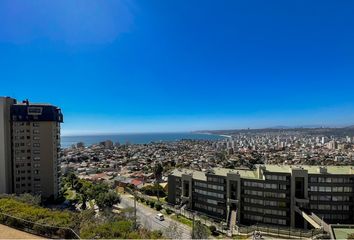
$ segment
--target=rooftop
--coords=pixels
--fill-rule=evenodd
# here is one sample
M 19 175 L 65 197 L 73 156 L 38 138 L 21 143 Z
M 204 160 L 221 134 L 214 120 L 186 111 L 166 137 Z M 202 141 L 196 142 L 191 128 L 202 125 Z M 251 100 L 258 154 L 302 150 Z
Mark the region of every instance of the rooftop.
M 304 165 L 300 166 L 282 165 L 261 165 L 256 167 L 258 168 L 262 166 L 266 168 L 264 172 L 285 173 L 290 173 L 292 169 L 302 169 L 307 170 L 309 174 L 320 174 L 320 168 L 325 169 L 327 174 L 341 175 L 345 175 L 354 174 L 354 166 L 310 166 Z M 220 176 L 227 176 L 227 174 L 238 173 L 242 178 L 251 179 L 258 179 L 257 170 L 243 169 L 234 169 L 218 168 L 214 168 L 210 171 L 214 174 Z M 188 169 L 175 169 L 172 174 L 172 175 L 181 177 L 184 174 L 188 175 L 192 174 L 194 179 L 205 181 L 207 180 L 206 177 L 207 171 L 196 171 Z

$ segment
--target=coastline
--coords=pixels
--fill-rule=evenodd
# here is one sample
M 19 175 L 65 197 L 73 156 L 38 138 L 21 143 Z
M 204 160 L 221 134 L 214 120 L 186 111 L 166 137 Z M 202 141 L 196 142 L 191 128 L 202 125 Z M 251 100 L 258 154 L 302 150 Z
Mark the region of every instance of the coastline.
M 220 136 L 227 138 L 232 138 L 232 136 L 230 135 L 217 135 Z
M 83 142 L 87 146 L 108 140 L 110 140 L 115 143 L 117 142 L 121 143 L 140 144 L 147 144 L 153 142 L 169 142 L 178 141 L 183 139 L 200 140 L 222 140 L 228 137 L 219 135 L 194 132 L 188 132 L 184 133 L 162 133 L 140 134 L 120 134 L 102 135 L 70 136 L 61 136 L 61 144 L 63 148 L 69 147 L 79 142 Z
M 211 135 L 218 136 L 226 138 L 232 138 L 232 136 L 231 135 L 217 134 L 212 133 L 208 132 L 191 132 L 194 133 L 198 134 Z

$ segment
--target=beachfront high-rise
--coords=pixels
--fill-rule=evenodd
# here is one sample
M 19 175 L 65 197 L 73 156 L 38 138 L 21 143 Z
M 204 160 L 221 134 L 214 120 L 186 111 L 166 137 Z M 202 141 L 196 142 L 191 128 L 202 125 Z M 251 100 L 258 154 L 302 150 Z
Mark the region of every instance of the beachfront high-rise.
M 39 104 L 31 103 L 27 100 L 22 102 L 16 100 L 9 97 L 0 97 L 0 193 L 13 193 L 17 194 L 26 193 L 30 193 L 36 195 L 40 195 L 45 198 L 53 197 L 57 197 L 59 189 L 60 169 L 59 163 L 60 137 L 60 123 L 63 122 L 63 116 L 60 109 L 55 106 L 47 104 Z

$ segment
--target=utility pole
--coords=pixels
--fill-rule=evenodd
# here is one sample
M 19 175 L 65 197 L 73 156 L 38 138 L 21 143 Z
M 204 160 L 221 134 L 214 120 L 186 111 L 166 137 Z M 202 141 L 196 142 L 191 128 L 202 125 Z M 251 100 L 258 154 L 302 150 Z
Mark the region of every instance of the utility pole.
M 160 200 L 159 196 L 160 190 L 159 179 L 156 179 L 157 183 L 157 195 L 158 203 Z
M 136 197 L 135 192 L 133 196 L 134 196 L 134 226 L 136 230 L 137 227 L 137 210 Z
M 125 187 L 125 190 L 132 195 L 133 195 L 134 199 L 134 227 L 136 230 L 137 226 L 137 206 L 136 199 L 136 195 L 135 191 L 130 189 L 130 188 Z

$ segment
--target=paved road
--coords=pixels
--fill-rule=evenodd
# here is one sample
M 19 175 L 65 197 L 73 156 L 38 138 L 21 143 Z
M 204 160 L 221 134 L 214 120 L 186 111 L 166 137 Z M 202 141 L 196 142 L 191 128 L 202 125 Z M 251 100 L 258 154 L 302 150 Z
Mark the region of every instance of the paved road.
M 191 239 L 190 234 L 191 230 L 192 229 L 187 226 L 171 219 L 165 216 L 165 220 L 164 221 L 160 221 L 155 218 L 155 216 L 159 212 L 146 206 L 138 202 L 137 203 L 137 216 L 138 220 L 145 228 L 153 230 L 160 230 L 165 233 L 166 228 L 168 228 L 171 223 L 171 222 L 175 222 L 179 227 L 182 233 L 182 239 Z M 121 195 L 122 198 L 120 203 L 121 207 L 125 208 L 130 207 L 134 207 L 134 203 L 133 196 L 129 195 Z

